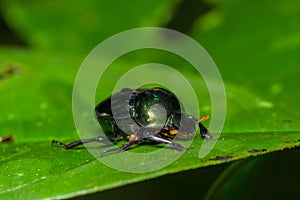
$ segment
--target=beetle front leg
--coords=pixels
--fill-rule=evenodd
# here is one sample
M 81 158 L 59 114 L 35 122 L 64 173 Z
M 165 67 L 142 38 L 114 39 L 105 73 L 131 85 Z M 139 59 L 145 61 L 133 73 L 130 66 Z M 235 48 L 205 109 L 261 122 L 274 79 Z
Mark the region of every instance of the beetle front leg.
M 208 130 L 200 123 L 199 124 L 200 131 L 201 137 L 201 138 L 207 140 L 212 138 L 212 136 Z
M 100 137 L 102 136 L 94 138 L 88 139 L 79 140 L 69 143 L 70 144 L 65 144 L 61 142 L 56 140 L 52 140 L 52 144 L 57 144 L 65 148 L 66 149 L 70 149 L 77 146 L 88 143 L 93 142 L 100 142 L 107 141 L 108 139 L 104 137 Z
M 156 142 L 160 143 L 164 143 L 174 147 L 179 151 L 185 151 L 183 150 L 187 149 L 178 143 L 167 140 L 160 137 L 158 137 L 153 135 L 149 135 L 148 134 L 147 139 L 149 139 Z

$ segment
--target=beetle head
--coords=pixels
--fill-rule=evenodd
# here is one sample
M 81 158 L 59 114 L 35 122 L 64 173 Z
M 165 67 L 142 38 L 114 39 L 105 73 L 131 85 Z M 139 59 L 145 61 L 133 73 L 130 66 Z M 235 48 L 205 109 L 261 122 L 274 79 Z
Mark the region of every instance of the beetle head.
M 170 117 L 167 122 L 167 127 L 171 130 L 177 130 L 176 135 L 177 138 L 180 139 L 188 140 L 193 139 L 196 133 L 196 125 L 198 125 L 200 129 L 201 138 L 205 139 L 209 139 L 213 137 L 209 134 L 209 131 L 200 123 L 207 120 L 208 116 L 203 117 L 199 120 L 192 116 L 185 113 L 179 112 L 177 112 L 170 116 Z
M 171 115 L 167 122 L 167 127 L 171 130 L 176 130 L 176 137 L 179 139 L 188 140 L 193 139 L 194 136 L 196 132 L 196 128 L 195 121 L 194 117 L 191 116 L 181 112 L 178 112 Z

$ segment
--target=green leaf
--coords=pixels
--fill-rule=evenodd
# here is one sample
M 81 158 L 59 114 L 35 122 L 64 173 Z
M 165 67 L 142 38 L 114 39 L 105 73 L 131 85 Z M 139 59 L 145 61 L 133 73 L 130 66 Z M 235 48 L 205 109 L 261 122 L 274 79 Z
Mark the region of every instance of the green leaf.
M 198 156 L 201 141 L 198 135 L 189 149 L 184 155 L 170 165 L 162 169 L 156 171 L 144 173 L 127 173 L 116 170 L 106 166 L 94 158 L 85 148 L 68 150 L 53 145 L 48 141 L 32 143 L 6 144 L 1 144 L 1 151 L 0 170 L 4 173 L 1 173 L 0 196 L 3 199 L 30 199 L 35 198 L 39 199 L 48 198 L 67 198 L 112 188 L 160 176 L 166 174 L 192 169 L 205 166 L 218 164 L 251 156 L 254 156 L 278 150 L 300 146 L 300 141 L 290 141 L 294 138 L 300 138 L 300 132 L 295 133 L 277 133 L 274 137 L 274 133 L 264 133 L 224 134 L 207 158 L 201 159 Z M 130 151 L 145 152 L 148 150 L 156 150 L 157 147 L 148 145 L 139 147 Z M 166 147 L 163 152 L 167 155 L 172 151 L 177 151 Z M 100 153 L 103 149 L 100 144 L 97 148 L 91 150 Z M 153 160 L 148 162 L 143 163 L 143 165 L 153 165 Z M 270 141 L 266 143 L 256 142 L 259 141 Z M 137 167 L 142 163 L 136 163 Z M 268 148 L 263 151 L 262 148 Z M 252 150 L 258 150 L 256 151 L 248 152 Z
M 56 56 L 43 55 L 36 53 L 31 53 L 27 51 L 17 49 L 1 48 L 0 51 L 1 56 L 0 61 L 0 73 L 4 73 L 9 69 L 14 69 L 14 72 L 0 80 L 0 88 L 1 94 L 0 102 L 1 106 L 0 127 L 1 134 L 10 133 L 15 137 L 15 142 L 38 141 L 47 139 L 50 140 L 53 136 L 58 137 L 63 133 L 75 138 L 74 126 L 71 111 L 71 105 L 72 83 L 76 71 L 68 67 L 75 63 L 70 59 L 62 59 Z M 68 76 L 60 76 L 63 74 L 68 74 Z

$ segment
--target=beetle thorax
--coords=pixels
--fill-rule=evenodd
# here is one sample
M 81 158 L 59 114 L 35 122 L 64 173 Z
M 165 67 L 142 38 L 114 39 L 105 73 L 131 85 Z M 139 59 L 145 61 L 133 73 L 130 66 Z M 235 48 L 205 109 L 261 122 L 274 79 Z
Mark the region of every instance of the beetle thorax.
M 171 96 L 167 92 L 167 95 L 164 91 L 158 90 L 156 91 L 148 91 L 142 92 L 136 95 L 130 100 L 131 110 L 131 117 L 135 120 L 137 124 L 143 127 L 155 128 L 162 129 L 165 125 L 170 115 L 176 110 L 181 107 L 176 97 Z

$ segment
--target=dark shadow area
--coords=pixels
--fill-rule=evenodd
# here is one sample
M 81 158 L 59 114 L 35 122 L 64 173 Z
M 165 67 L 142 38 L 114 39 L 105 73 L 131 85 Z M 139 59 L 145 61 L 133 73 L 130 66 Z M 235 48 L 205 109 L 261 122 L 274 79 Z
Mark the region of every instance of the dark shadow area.
M 251 194 L 250 199 L 300 199 L 300 193 L 299 186 L 300 188 L 299 178 L 299 174 L 300 164 L 299 160 L 300 152 L 300 148 L 296 148 L 294 149 L 281 151 L 266 155 L 263 164 L 260 168 L 257 174 L 255 174 L 255 181 L 251 190 Z
M 182 0 L 178 5 L 173 15 L 167 24 L 164 25 L 165 28 L 173 29 L 183 33 L 185 33 L 189 32 L 196 20 L 210 11 L 215 7 L 203 0 Z
M 0 46 L 1 44 L 17 46 L 21 46 L 25 47 L 29 45 L 25 43 L 25 41 L 20 38 L 7 24 L 4 19 L 3 14 L 0 7 Z
M 143 200 L 166 199 L 171 199 L 175 200 L 180 199 L 203 199 L 209 189 L 216 179 L 229 164 L 220 165 L 202 168 L 168 175 L 160 177 L 159 178 L 141 182 L 128 185 L 110 190 L 88 195 L 76 197 L 74 200 L 81 200 L 104 199 L 124 199 L 138 200 L 143 199 Z
M 211 187 L 226 168 L 233 163 L 230 163 L 207 167 L 187 171 L 163 176 L 158 178 L 136 183 L 105 191 L 74 198 L 74 200 L 101 199 L 127 199 L 136 200 L 143 199 L 147 200 L 160 199 L 171 199 L 175 200 L 180 199 L 203 199 Z M 232 199 L 299 199 L 300 195 L 299 184 L 299 173 L 300 165 L 298 161 L 299 159 L 299 148 L 276 152 L 263 156 L 253 157 L 246 160 L 242 160 L 242 162 L 252 161 L 256 159 L 263 160 L 263 164 L 258 166 L 258 170 L 252 169 L 254 181 L 250 186 L 247 184 L 241 183 L 241 187 L 249 187 L 244 189 L 250 193 L 246 196 L 242 196 L 247 194 L 243 192 L 241 196 L 234 196 L 240 193 L 233 190 L 236 188 L 227 188 L 226 194 L 232 194 Z

